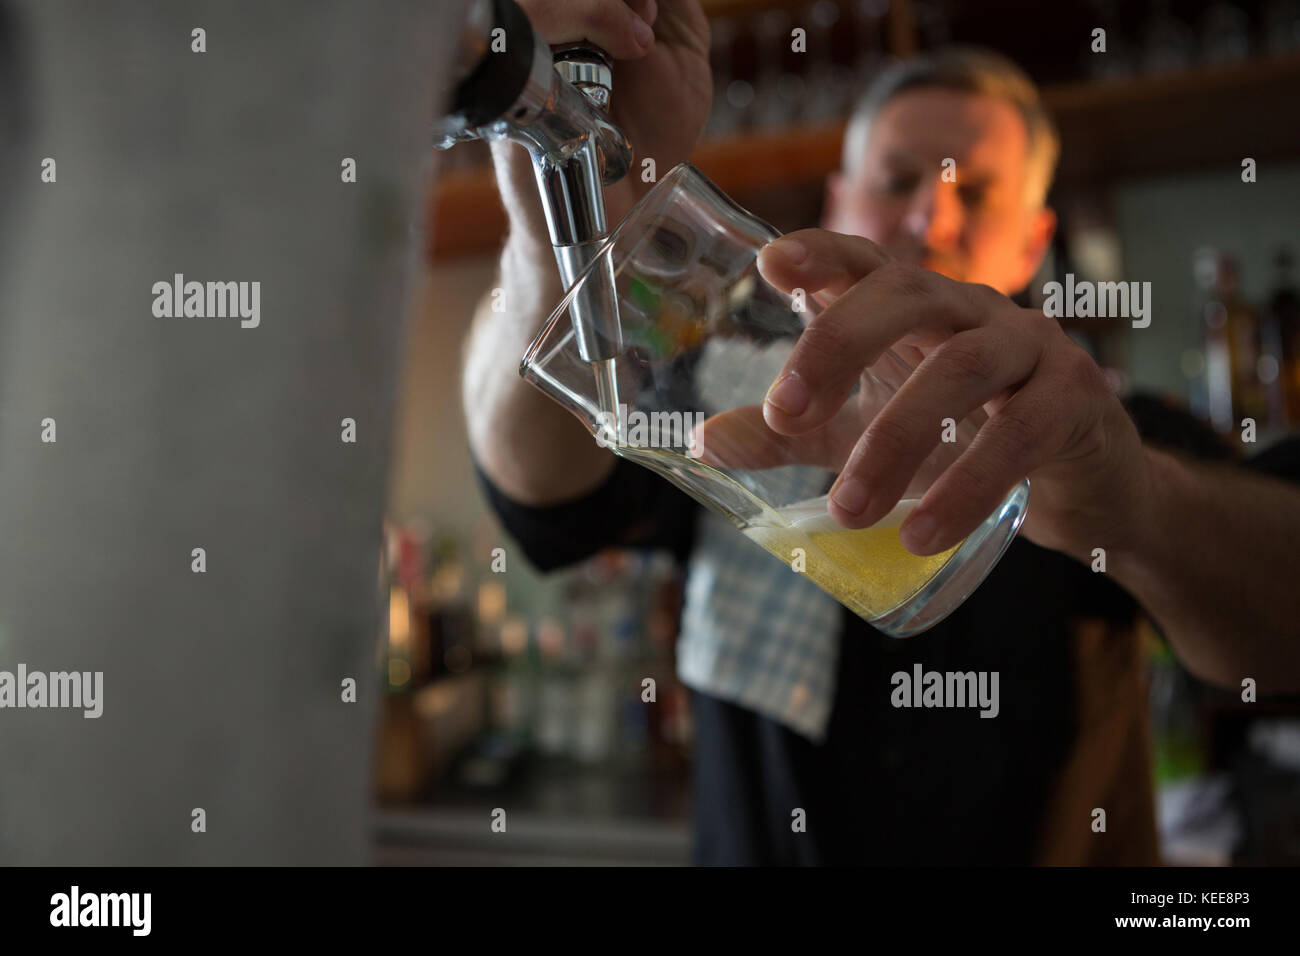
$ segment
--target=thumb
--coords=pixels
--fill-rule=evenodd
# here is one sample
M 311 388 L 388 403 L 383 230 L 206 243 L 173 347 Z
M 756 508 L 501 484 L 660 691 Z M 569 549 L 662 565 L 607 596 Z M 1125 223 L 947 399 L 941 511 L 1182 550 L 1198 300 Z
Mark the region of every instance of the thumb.
M 700 459 L 703 463 L 717 467 L 744 470 L 757 470 L 792 465 L 809 465 L 837 472 L 846 460 L 862 430 L 856 414 L 852 409 L 844 408 L 824 426 L 797 436 L 781 435 L 771 430 L 764 420 L 762 406 L 749 404 L 714 415 L 701 424 L 695 433 Z

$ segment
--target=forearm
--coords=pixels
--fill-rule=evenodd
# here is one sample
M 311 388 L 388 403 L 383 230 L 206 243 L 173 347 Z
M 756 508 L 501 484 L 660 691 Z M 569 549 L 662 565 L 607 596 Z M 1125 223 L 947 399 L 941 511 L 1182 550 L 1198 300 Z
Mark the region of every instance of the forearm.
M 573 415 L 520 378 L 518 364 L 532 338 L 538 333 L 563 292 L 526 151 L 512 144 L 499 141 L 492 146 L 500 191 L 510 217 L 509 236 L 502 254 L 497 282 L 501 292 L 495 299 L 501 311 L 493 311 L 494 297 L 490 292 L 480 303 L 466 343 L 462 395 L 471 450 L 488 478 L 509 497 L 526 504 L 550 504 L 579 496 L 596 487 L 610 472 L 615 462 Z
M 1200 677 L 1227 686 L 1239 687 L 1242 678 L 1253 677 L 1264 692 L 1300 691 L 1300 591 L 1296 547 L 1300 539 L 1300 488 L 1229 465 L 1195 463 L 1148 447 L 1145 451 L 1154 489 L 1132 546 L 1109 557 L 1108 571 L 1142 603 L 1188 668 Z

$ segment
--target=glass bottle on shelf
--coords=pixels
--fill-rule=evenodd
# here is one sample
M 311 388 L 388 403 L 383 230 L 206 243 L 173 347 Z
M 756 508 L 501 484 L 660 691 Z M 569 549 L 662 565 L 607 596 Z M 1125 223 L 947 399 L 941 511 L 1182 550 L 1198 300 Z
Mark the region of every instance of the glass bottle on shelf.
M 1213 277 L 1201 310 L 1205 363 L 1204 371 L 1206 399 L 1209 421 L 1217 431 L 1227 434 L 1233 427 L 1232 359 L 1229 333 L 1227 327 L 1227 310 L 1219 295 L 1219 268 L 1220 258 L 1216 257 L 1213 267 Z
M 1205 749 L 1197 718 L 1193 684 L 1186 671 L 1173 656 L 1166 645 L 1151 631 L 1147 631 L 1148 653 L 1148 703 L 1151 723 L 1154 772 L 1158 784 L 1163 785 L 1193 777 L 1204 772 L 1206 761 Z
M 1282 414 L 1279 424 L 1292 429 L 1300 428 L 1300 291 L 1297 287 L 1292 270 L 1294 262 L 1292 250 L 1284 246 L 1276 255 L 1273 286 L 1268 299 L 1266 329 L 1269 351 L 1276 359 L 1278 368 L 1276 393 L 1281 405 Z
M 779 128 L 791 124 L 803 95 L 803 79 L 788 68 L 788 56 L 792 42 L 790 17 L 786 11 L 775 9 L 762 12 L 754 21 L 757 45 L 758 67 L 755 86 L 754 121 L 759 128 Z
M 1248 417 L 1254 419 L 1259 429 L 1269 425 L 1264 388 L 1259 378 L 1260 350 L 1258 311 L 1242 296 L 1236 259 L 1228 255 L 1220 258 L 1215 288 L 1216 298 L 1223 305 L 1230 367 L 1230 384 L 1232 399 L 1233 427 L 1239 427 L 1242 419 Z
M 888 11 L 888 0 L 858 0 L 855 12 L 855 21 L 858 43 L 858 54 L 854 68 L 859 89 L 864 89 L 885 66 L 886 60 L 883 36 L 884 19 Z
M 948 44 L 951 39 L 951 29 L 952 11 L 946 0 L 913 0 L 913 17 L 922 47 L 926 49 L 934 49 Z
M 1252 418 L 1259 430 L 1275 425 L 1269 414 L 1266 383 L 1268 363 L 1260 347 L 1260 325 L 1257 311 L 1241 294 L 1236 262 L 1230 255 L 1214 254 L 1211 284 L 1199 299 L 1198 313 L 1203 321 L 1205 404 L 1210 422 L 1218 432 L 1227 433 L 1241 426 L 1243 418 Z M 1204 250 L 1198 256 L 1198 277 L 1204 281 L 1205 262 L 1200 260 Z M 1199 413 L 1201 409 L 1194 404 L 1193 409 Z
M 465 673 L 474 664 L 475 638 L 477 622 L 467 582 L 461 542 L 453 536 L 440 537 L 434 547 L 434 570 L 429 584 L 430 598 L 425 611 L 429 625 L 432 677 Z
M 1280 55 L 1300 50 L 1300 0 L 1268 0 L 1263 9 L 1262 15 L 1264 44 L 1269 54 Z
M 1234 62 L 1246 59 L 1250 54 L 1250 22 L 1247 13 L 1238 5 L 1220 0 L 1208 8 L 1201 21 L 1202 48 L 1203 59 L 1207 62 Z
M 385 524 L 388 576 L 388 621 L 385 660 L 385 676 L 388 693 L 403 694 L 415 691 L 432 676 L 428 622 L 423 616 L 427 596 L 423 581 L 428 530 L 427 525 L 416 518 L 400 526 Z
M 729 96 L 731 84 L 735 82 L 734 69 L 734 48 L 737 37 L 737 25 L 735 20 L 723 17 L 712 20 L 710 24 L 710 36 L 711 40 L 710 61 L 713 84 L 712 106 L 705 134 L 710 138 L 719 138 L 734 132 L 740 125 L 740 111 L 733 105 Z
M 840 7 L 832 0 L 817 0 L 803 11 L 800 21 L 808 24 L 805 81 L 806 91 L 805 102 L 799 112 L 802 118 L 809 123 L 823 122 L 843 115 L 849 107 L 853 84 L 851 72 L 836 61 L 833 48 L 834 28 L 841 18 Z
M 1122 28 L 1123 21 L 1121 17 L 1119 0 L 1092 0 L 1090 12 L 1095 26 L 1106 30 L 1106 52 L 1092 52 L 1091 31 L 1088 36 L 1088 43 L 1083 46 L 1087 66 L 1084 72 L 1095 79 L 1118 79 L 1130 76 L 1136 71 L 1136 44 L 1131 32 Z
M 1217 251 L 1207 246 L 1196 250 L 1193 261 L 1194 293 L 1190 320 L 1187 326 L 1187 339 L 1181 362 L 1182 371 L 1187 380 L 1186 400 L 1190 413 L 1204 421 L 1211 421 L 1209 378 L 1209 355 L 1213 329 L 1211 321 L 1211 306 L 1213 302 L 1213 286 L 1216 269 Z
M 1150 73 L 1185 70 L 1193 64 L 1196 53 L 1196 37 L 1191 27 L 1172 12 L 1168 0 L 1155 0 L 1144 34 L 1143 69 Z

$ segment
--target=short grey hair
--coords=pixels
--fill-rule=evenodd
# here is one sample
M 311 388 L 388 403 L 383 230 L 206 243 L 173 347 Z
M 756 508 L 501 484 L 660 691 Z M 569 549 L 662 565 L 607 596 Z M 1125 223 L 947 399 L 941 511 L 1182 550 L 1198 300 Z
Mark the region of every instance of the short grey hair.
M 946 88 L 991 96 L 1011 103 L 1021 113 L 1027 132 L 1027 201 L 1036 204 L 1043 202 L 1050 187 L 1060 150 L 1059 135 L 1034 83 L 1020 67 L 1001 54 L 979 47 L 945 47 L 895 64 L 880 74 L 861 97 L 848 124 L 844 141 L 842 166 L 849 171 L 865 152 L 871 123 L 887 102 L 906 90 L 928 87 Z

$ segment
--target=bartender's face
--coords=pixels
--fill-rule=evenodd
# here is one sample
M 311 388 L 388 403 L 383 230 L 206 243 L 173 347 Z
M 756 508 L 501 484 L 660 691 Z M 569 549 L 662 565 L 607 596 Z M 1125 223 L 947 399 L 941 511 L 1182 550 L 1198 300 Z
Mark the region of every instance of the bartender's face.
M 926 87 L 905 91 L 890 99 L 871 122 L 866 151 L 852 167 L 829 177 L 823 226 L 834 231 L 863 236 L 885 247 L 894 257 L 961 281 L 987 284 L 1008 295 L 1022 290 L 1036 272 L 1056 224 L 1053 212 L 1027 198 L 1027 130 L 1015 105 L 994 97 L 951 89 Z M 944 182 L 945 159 L 956 160 L 952 171 Z

